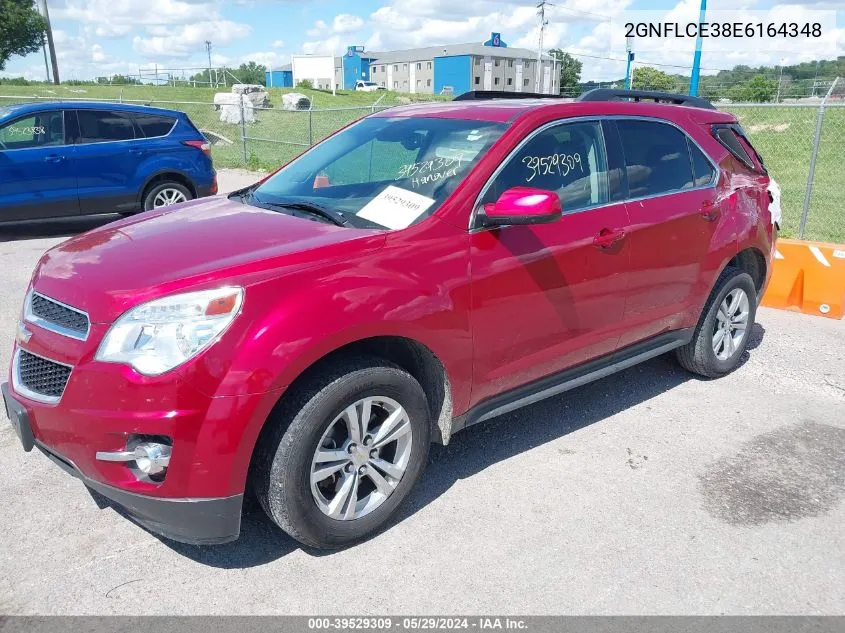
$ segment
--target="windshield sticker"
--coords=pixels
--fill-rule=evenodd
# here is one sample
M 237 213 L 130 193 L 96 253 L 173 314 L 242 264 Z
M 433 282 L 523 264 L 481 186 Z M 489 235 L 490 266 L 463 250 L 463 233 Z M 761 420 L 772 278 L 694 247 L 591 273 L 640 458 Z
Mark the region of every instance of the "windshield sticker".
M 580 153 L 570 154 L 561 153 L 563 154 L 553 154 L 541 157 L 533 156 L 526 156 L 521 160 L 526 165 L 530 172 L 530 176 L 525 179 L 528 184 L 538 175 L 548 175 L 556 172 L 561 176 L 567 176 L 570 172 L 580 168 L 580 173 L 584 174 L 584 169 Z
M 400 229 L 408 227 L 430 207 L 436 200 L 395 186 L 388 186 L 358 212 L 357 216 L 376 223 L 391 229 Z

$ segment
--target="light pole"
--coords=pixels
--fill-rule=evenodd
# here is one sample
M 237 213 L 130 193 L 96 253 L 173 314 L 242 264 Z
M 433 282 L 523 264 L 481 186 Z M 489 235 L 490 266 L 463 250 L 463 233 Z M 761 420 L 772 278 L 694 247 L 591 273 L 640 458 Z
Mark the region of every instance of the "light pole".
M 783 74 L 783 69 L 785 61 L 785 58 L 781 58 L 780 63 L 780 70 L 776 98 L 776 103 L 779 103 L 780 99 Z
M 699 80 L 702 43 L 701 28 L 705 20 L 706 6 L 706 0 L 701 0 L 699 22 L 697 37 L 690 83 L 689 92 L 690 96 L 697 96 Z

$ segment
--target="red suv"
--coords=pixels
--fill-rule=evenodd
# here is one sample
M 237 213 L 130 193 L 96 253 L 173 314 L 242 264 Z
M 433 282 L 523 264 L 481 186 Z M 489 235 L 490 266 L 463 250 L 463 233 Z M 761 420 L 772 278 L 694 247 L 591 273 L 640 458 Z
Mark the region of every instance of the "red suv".
M 9 381 L 2 388 L 8 412 L 27 452 L 36 446 L 58 465 L 124 509 L 136 522 L 168 538 L 193 543 L 220 543 L 238 538 L 244 494 L 253 494 L 277 525 L 311 547 L 337 548 L 364 538 L 384 525 L 420 477 L 432 441 L 444 443 L 464 428 L 674 350 L 682 366 L 707 378 L 723 375 L 739 365 L 770 270 L 775 237 L 764 166 L 733 117 L 695 98 L 655 93 L 594 91 L 573 104 L 551 99 L 495 99 L 474 92 L 450 102 L 399 107 L 371 115 L 333 135 L 256 185 L 232 194 L 145 212 L 70 239 L 44 254 L 31 279 L 18 328 Z

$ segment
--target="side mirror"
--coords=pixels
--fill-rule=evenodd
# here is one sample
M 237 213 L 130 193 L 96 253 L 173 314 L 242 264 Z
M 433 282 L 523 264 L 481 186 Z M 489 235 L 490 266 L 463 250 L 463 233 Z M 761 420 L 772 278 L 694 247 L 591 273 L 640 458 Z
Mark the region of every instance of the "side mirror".
M 529 187 L 515 187 L 505 191 L 496 202 L 484 205 L 484 226 L 491 227 L 497 226 L 539 224 L 552 222 L 560 218 L 562 214 L 562 209 L 559 197 L 555 192 Z

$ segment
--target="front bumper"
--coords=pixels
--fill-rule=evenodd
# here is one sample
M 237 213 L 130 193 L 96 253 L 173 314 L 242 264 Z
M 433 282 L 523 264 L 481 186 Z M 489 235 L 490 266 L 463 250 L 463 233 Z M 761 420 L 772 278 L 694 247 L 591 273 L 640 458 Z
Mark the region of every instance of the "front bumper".
M 0 385 L 7 410 L 25 450 L 29 451 L 35 446 L 67 473 L 79 479 L 90 489 L 98 493 L 113 503 L 129 517 L 145 528 L 168 539 L 193 544 L 214 544 L 228 542 L 239 538 L 243 494 L 209 498 L 185 498 L 157 497 L 130 492 L 108 485 L 85 476 L 72 461 L 41 442 L 34 436 L 29 412 L 26 406 L 14 397 L 7 382 Z
M 219 498 L 158 498 L 127 492 L 87 478 L 70 462 L 37 441 L 36 446 L 50 459 L 69 474 L 79 479 L 90 489 L 98 493 L 116 505 L 130 518 L 143 527 L 170 540 L 199 545 L 218 544 L 235 540 L 239 537 L 243 494 Z

